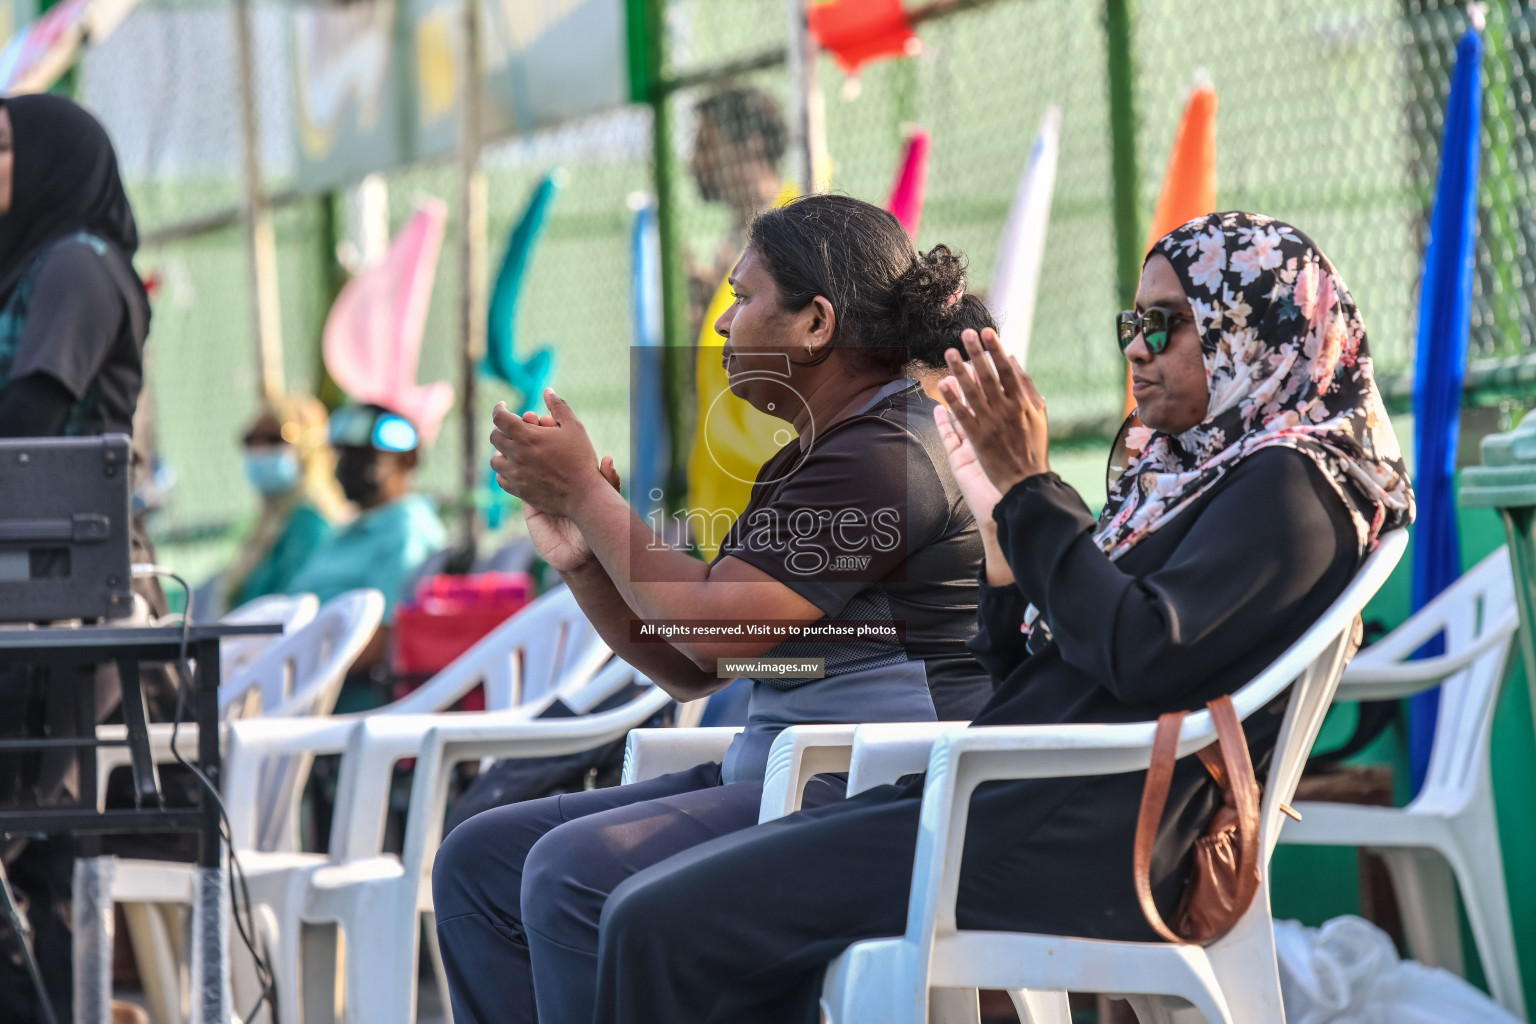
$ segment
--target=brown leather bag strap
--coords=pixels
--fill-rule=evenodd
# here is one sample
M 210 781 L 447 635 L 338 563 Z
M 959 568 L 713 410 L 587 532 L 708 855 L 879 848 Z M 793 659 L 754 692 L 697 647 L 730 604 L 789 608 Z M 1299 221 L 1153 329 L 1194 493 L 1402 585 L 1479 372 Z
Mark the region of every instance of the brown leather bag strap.
M 1170 942 L 1186 942 L 1165 923 L 1153 899 L 1150 880 L 1150 864 L 1158 830 L 1170 788 L 1177 756 L 1177 747 L 1185 712 L 1163 714 L 1158 719 L 1148 772 L 1138 818 L 1133 857 L 1134 882 L 1140 904 L 1147 921 L 1160 936 Z
M 1230 792 L 1238 817 L 1238 875 L 1240 887 L 1235 900 L 1235 908 L 1239 916 L 1248 909 L 1260 886 L 1260 788 L 1254 771 L 1242 726 L 1229 696 L 1224 695 L 1208 703 L 1217 734 L 1226 777 L 1225 789 Z
M 1219 739 L 1198 751 L 1197 755 L 1218 787 L 1224 792 L 1227 788 L 1226 777 L 1226 772 L 1223 762 L 1221 743 Z

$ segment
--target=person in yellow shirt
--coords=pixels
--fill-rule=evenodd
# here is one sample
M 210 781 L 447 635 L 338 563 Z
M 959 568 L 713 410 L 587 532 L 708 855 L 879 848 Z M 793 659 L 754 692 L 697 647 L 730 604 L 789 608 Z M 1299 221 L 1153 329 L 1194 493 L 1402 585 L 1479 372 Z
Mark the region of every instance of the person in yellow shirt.
M 751 88 L 731 88 L 716 93 L 699 103 L 691 169 L 703 200 L 728 205 L 734 221 L 715 258 L 707 263 L 689 261 L 690 321 L 698 339 L 695 351 L 695 429 L 688 461 L 687 525 L 692 542 L 706 558 L 713 558 L 732 523 L 746 506 L 758 469 L 790 440 L 783 421 L 729 397 L 728 377 L 720 360 L 724 339 L 714 332 L 714 324 L 734 300 L 726 277 L 745 240 L 747 226 L 757 213 L 791 200 L 797 191 L 785 182 L 778 168 L 787 147 L 788 133 L 777 102 L 765 93 Z
M 688 262 L 688 317 L 698 340 L 694 352 L 694 432 L 688 460 L 687 534 L 704 557 L 714 557 L 725 535 L 745 507 L 758 469 L 790 439 L 783 432 L 783 422 L 742 402 L 733 401 L 719 353 L 725 340 L 714 332 L 714 324 L 734 299 L 726 279 L 746 239 L 746 228 L 756 214 L 791 200 L 797 192 L 778 170 L 790 138 L 776 99 L 758 89 L 735 88 L 717 92 L 699 103 L 690 166 L 702 200 L 731 208 L 731 227 L 711 262 Z

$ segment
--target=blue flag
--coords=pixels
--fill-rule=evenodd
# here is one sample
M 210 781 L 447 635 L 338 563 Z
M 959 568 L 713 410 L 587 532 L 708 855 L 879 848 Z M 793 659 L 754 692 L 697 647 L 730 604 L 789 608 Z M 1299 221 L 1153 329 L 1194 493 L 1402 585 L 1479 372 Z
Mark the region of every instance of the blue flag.
M 1456 468 L 1461 400 L 1467 360 L 1474 267 L 1480 144 L 1483 44 L 1477 32 L 1470 29 L 1460 40 L 1446 113 L 1441 159 L 1420 298 L 1414 388 L 1417 514 L 1412 567 L 1412 605 L 1416 612 L 1457 579 L 1461 571 L 1453 477 Z M 1439 703 L 1439 689 L 1411 698 L 1409 720 L 1409 750 L 1412 786 L 1416 792 L 1427 772 Z M 1427 656 L 1443 653 L 1443 638 L 1436 638 L 1420 652 Z

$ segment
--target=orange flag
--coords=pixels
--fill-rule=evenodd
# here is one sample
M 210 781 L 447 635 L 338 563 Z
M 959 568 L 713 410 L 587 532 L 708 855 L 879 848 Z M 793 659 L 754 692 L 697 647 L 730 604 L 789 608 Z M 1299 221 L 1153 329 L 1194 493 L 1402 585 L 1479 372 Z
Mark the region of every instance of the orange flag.
M 1164 235 L 1188 221 L 1217 210 L 1216 130 L 1217 93 L 1210 83 L 1201 83 L 1190 94 L 1175 141 L 1154 214 L 1146 247 L 1148 252 Z M 1129 368 L 1126 379 L 1126 414 L 1134 410 L 1135 402 L 1130 391 Z

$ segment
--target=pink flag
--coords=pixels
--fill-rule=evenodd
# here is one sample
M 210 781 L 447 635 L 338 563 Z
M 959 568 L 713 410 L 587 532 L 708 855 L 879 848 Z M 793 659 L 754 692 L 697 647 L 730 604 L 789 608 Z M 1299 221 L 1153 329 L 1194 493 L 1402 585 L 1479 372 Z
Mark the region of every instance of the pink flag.
M 931 140 L 930 132 L 917 126 L 909 131 L 902 163 L 886 206 L 913 238 L 917 236 L 922 214 L 928 175 L 928 162 Z
M 378 404 L 409 418 L 419 430 L 424 444 L 431 444 L 454 400 L 454 390 L 446 380 L 418 386 L 416 378 L 427 313 L 448 212 L 444 202 L 432 198 L 424 203 L 394 239 L 384 261 L 360 273 L 344 286 L 329 314 L 323 336 L 323 357 L 328 372 L 346 394 L 356 402 Z

